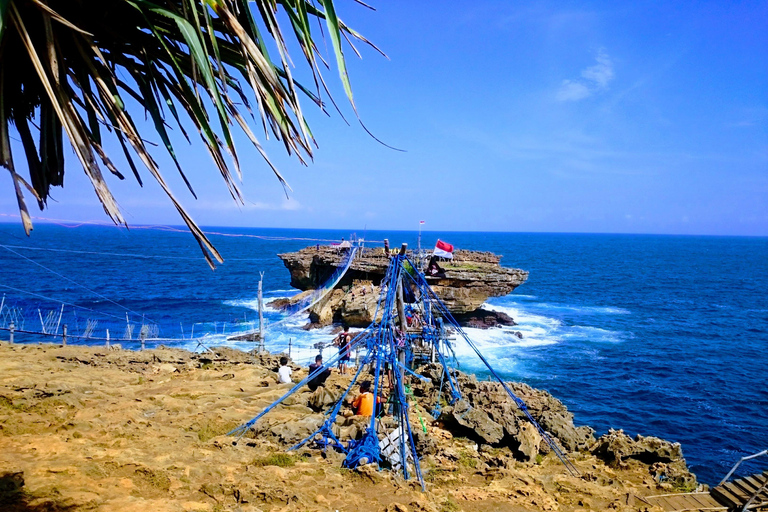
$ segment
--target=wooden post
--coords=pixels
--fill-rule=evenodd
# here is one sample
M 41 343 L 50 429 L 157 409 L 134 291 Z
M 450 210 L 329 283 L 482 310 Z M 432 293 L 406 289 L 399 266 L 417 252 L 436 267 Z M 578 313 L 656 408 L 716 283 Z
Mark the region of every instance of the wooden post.
M 66 346 L 67 344 L 67 331 L 68 329 L 67 324 L 64 324 L 63 327 L 62 342 L 63 346 Z
M 145 344 L 147 332 L 146 326 L 142 326 L 141 330 L 140 330 L 141 350 L 145 350 Z
M 400 325 L 400 327 L 404 335 L 407 333 L 407 325 L 404 307 L 403 284 L 402 275 L 399 275 L 397 283 L 397 307 Z M 400 253 L 401 257 L 405 255 L 407 248 L 407 244 L 403 243 L 401 247 Z
M 105 346 L 107 350 L 108 349 L 110 348 L 110 333 L 108 328 L 106 331 L 106 342 Z
M 292 339 L 293 338 L 289 338 L 288 350 L 288 354 L 289 360 L 291 357 Z
M 407 331 L 407 325 L 404 307 L 403 284 L 402 279 L 399 279 L 397 285 L 397 308 L 400 325 L 400 328 L 404 335 Z
M 384 251 L 386 255 L 389 255 L 390 249 L 389 245 L 389 241 L 390 240 L 386 239 L 384 241 Z
M 9 340 L 10 344 L 13 344 L 14 342 L 15 324 L 12 322 L 11 321 L 9 328 Z
M 265 350 L 264 340 L 263 309 L 263 284 L 262 286 L 264 272 L 260 272 L 260 280 L 258 284 L 258 302 L 259 324 L 259 352 L 264 352 Z

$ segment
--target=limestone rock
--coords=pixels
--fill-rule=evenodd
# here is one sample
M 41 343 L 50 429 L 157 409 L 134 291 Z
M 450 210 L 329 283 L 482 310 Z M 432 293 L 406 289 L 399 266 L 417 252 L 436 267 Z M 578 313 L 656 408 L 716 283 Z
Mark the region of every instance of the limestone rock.
M 606 434 L 601 436 L 591 449 L 592 453 L 611 463 L 620 463 L 624 460 L 630 458 L 638 460 L 646 464 L 677 462 L 683 458 L 682 451 L 679 443 L 673 443 L 654 437 L 645 437 L 638 434 L 634 440 L 628 436 L 621 430 L 611 430 Z
M 518 438 L 520 444 L 518 450 L 528 462 L 533 461 L 539 453 L 543 439 L 533 424 L 529 423 L 520 426 Z
M 338 398 L 335 393 L 323 386 L 319 386 L 309 397 L 308 404 L 314 411 L 323 411 L 333 404 L 335 404 Z
M 463 427 L 473 432 L 474 436 L 478 437 L 488 444 L 497 444 L 504 438 L 504 429 L 497 423 L 493 421 L 485 411 L 479 408 L 472 407 L 466 402 L 461 400 L 453 407 L 445 410 L 441 419 L 450 420 Z
M 278 441 L 284 444 L 291 445 L 299 442 L 307 437 L 319 427 L 323 419 L 322 415 L 314 414 L 298 420 L 278 423 L 267 428 L 268 433 L 275 437 Z
M 505 296 L 527 279 L 528 272 L 518 269 L 508 268 L 499 266 L 500 257 L 491 253 L 465 250 L 456 250 L 452 261 L 440 262 L 445 271 L 445 277 L 437 278 L 427 278 L 430 284 L 452 313 L 457 314 L 467 313 L 477 310 L 490 296 Z M 326 282 L 341 264 L 347 255 L 334 247 L 326 246 L 312 246 L 296 252 L 278 255 L 291 274 L 291 286 L 303 290 L 313 289 Z M 379 285 L 385 274 L 390 261 L 381 249 L 363 249 L 337 287 L 347 290 L 355 281 L 369 281 L 375 286 Z M 413 253 L 408 255 L 413 259 Z
M 499 382 L 478 381 L 474 376 L 456 372 L 459 385 L 464 393 L 464 399 L 451 406 L 442 408 L 440 419 L 444 427 L 457 436 L 467 437 L 482 444 L 499 447 L 509 447 L 526 461 L 534 460 L 538 453 L 546 454 L 551 449 Z M 529 413 L 551 437 L 553 442 L 565 453 L 584 449 L 594 443 L 593 430 L 588 427 L 576 427 L 573 423 L 573 416 L 561 402 L 545 391 L 534 389 L 522 383 L 506 383 L 512 392 L 526 403 Z M 436 388 L 440 382 L 440 366 L 429 364 L 419 369 L 418 373 L 431 379 L 431 383 L 414 383 L 413 388 L 414 396 L 424 397 L 425 401 L 437 400 Z

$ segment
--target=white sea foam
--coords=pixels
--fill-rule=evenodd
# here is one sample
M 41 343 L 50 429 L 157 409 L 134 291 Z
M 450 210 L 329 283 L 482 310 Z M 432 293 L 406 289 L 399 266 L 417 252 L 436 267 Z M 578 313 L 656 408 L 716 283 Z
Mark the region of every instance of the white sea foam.
M 529 357 L 532 350 L 564 342 L 614 343 L 624 341 L 628 334 L 596 327 L 569 324 L 545 313 L 576 313 L 592 315 L 604 314 L 613 315 L 631 313 L 621 308 L 581 306 L 570 306 L 542 303 L 518 303 L 513 300 L 520 297 L 531 298 L 537 297 L 516 295 L 493 299 L 483 305 L 484 309 L 505 313 L 513 318 L 517 325 L 507 327 L 484 329 L 465 328 L 464 331 L 492 366 L 506 372 L 513 372 L 520 361 Z M 273 352 L 287 352 L 290 342 L 292 359 L 301 364 L 309 363 L 319 351 L 314 347 L 316 343 L 329 344 L 333 337 L 331 327 L 304 331 L 303 327 L 308 321 L 308 315 L 301 315 L 286 322 L 280 311 L 266 307 L 267 333 L 266 348 Z M 462 366 L 469 370 L 482 370 L 484 365 L 464 339 L 456 333 L 453 344 L 456 355 Z M 226 300 L 225 304 L 257 310 L 259 302 L 255 299 Z M 244 342 L 225 342 L 229 346 L 249 350 L 253 348 L 253 344 Z M 326 359 L 336 354 L 335 348 L 328 348 L 324 353 Z M 523 338 L 516 336 L 518 331 Z
M 494 311 L 506 313 L 513 318 L 518 325 L 502 329 L 502 331 L 518 331 L 523 334 L 523 339 L 519 341 L 518 347 L 533 347 L 543 345 L 547 345 L 564 341 L 617 342 L 624 341 L 627 337 L 626 333 L 611 330 L 597 327 L 577 325 L 570 325 L 558 319 L 528 311 L 519 305 L 512 306 L 487 303 L 482 308 Z M 585 307 L 580 309 L 584 311 L 588 310 L 593 311 L 599 309 L 610 314 L 625 314 L 625 310 L 618 308 L 595 308 Z M 547 309 L 546 307 L 542 308 L 537 304 L 536 309 Z
M 227 300 L 222 303 L 229 306 L 238 307 L 242 307 L 250 309 L 254 311 L 258 311 L 258 298 L 249 299 Z M 281 311 L 274 307 L 269 305 L 268 302 L 264 302 L 264 312 L 272 312 L 277 313 Z M 284 297 L 280 296 L 269 297 L 270 301 L 281 298 L 289 298 L 288 296 Z

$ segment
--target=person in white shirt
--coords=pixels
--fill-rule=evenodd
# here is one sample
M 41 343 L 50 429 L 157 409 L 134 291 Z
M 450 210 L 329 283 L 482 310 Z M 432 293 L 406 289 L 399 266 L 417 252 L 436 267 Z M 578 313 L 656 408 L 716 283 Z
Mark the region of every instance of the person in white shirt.
M 292 373 L 291 368 L 287 366 L 288 362 L 288 358 L 284 356 L 280 358 L 280 367 L 278 370 L 278 379 L 279 383 L 291 383 L 292 381 L 291 377 Z

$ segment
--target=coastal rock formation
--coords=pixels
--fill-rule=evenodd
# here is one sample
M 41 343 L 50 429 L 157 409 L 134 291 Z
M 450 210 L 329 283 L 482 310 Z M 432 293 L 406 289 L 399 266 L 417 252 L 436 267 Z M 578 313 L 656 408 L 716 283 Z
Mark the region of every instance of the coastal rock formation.
M 395 473 L 367 465 L 354 472 L 341 468 L 342 453 L 305 447 L 286 453 L 286 449 L 312 431 L 324 417 L 309 406 L 331 402 L 349 383 L 350 376 L 333 373 L 327 382 L 328 396 L 302 391 L 264 417 L 236 445 L 226 433 L 259 413 L 292 386 L 276 383 L 277 356 L 245 353 L 219 347 L 202 354 L 163 348 L 138 352 L 78 346 L 0 344 L 0 510 L 11 512 L 54 510 L 150 510 L 157 512 L 238 510 L 243 512 L 272 511 L 433 512 L 454 511 L 479 512 L 492 510 L 582 512 L 588 510 L 640 512 L 634 499 L 696 486 L 676 445 L 650 437 L 630 439 L 618 430 L 600 438 L 590 451 L 579 448 L 592 435 L 574 424 L 566 408 L 547 393 L 521 384 L 510 383 L 545 429 L 566 448 L 579 476 L 570 475 L 556 457 L 547 453 L 534 428 L 520 417 L 499 386 L 459 374 L 463 385 L 475 386 L 465 392 L 465 404 L 453 406 L 456 416 L 461 406 L 473 412 L 450 421 L 433 421 L 426 409 L 434 407 L 435 385 L 409 379 L 416 401 L 410 413 L 427 490 Z M 340 435 L 358 436 L 366 426 L 359 416 L 340 416 L 336 426 Z M 482 437 L 464 437 L 473 424 L 481 425 Z M 418 371 L 430 378 L 440 368 L 430 365 Z M 306 376 L 306 368 L 294 367 L 296 380 Z
M 687 469 L 680 444 L 671 442 L 655 437 L 646 437 L 639 434 L 633 439 L 620 430 L 611 429 L 608 433 L 602 436 L 590 447 L 590 451 L 614 467 L 626 467 L 629 460 L 636 460 L 650 466 L 650 471 L 659 482 L 664 481 L 672 487 L 692 489 L 696 487 L 696 479 Z
M 441 409 L 439 418 L 454 435 L 459 435 L 496 447 L 507 447 L 519 454 L 523 460 L 530 460 L 540 453 L 545 454 L 549 452 L 549 446 L 543 442 L 540 435 L 498 382 L 478 381 L 475 376 L 457 372 L 457 380 L 465 396 L 452 406 L 446 406 Z M 594 443 L 594 430 L 587 426 L 576 427 L 573 422 L 573 416 L 562 403 L 546 391 L 534 389 L 523 383 L 507 383 L 512 392 L 526 403 L 528 410 L 546 432 L 567 452 L 583 450 Z M 432 383 L 417 382 L 413 384 L 417 396 L 428 398 L 425 407 L 431 408 L 437 403 L 441 374 L 440 365 L 427 365 L 419 370 L 420 374 L 430 378 Z
M 507 295 L 528 278 L 528 271 L 499 266 L 500 256 L 485 252 L 462 250 L 455 250 L 453 260 L 439 263 L 446 273 L 444 277 L 429 277 L 428 282 L 453 314 L 465 314 L 475 311 L 490 297 Z M 327 281 L 341 264 L 345 257 L 343 250 L 327 246 L 317 246 L 306 248 L 296 252 L 278 255 L 291 273 L 291 286 L 303 290 L 313 289 Z M 348 294 L 355 283 L 367 282 L 378 288 L 389 264 L 389 257 L 380 249 L 363 249 L 350 266 L 349 270 L 337 287 Z M 337 314 L 338 308 L 329 316 L 347 316 L 344 312 Z M 329 315 L 317 314 L 321 319 Z M 409 252 L 408 256 L 412 258 L 413 254 Z
M 480 308 L 472 312 L 463 314 L 458 314 L 453 317 L 462 325 L 468 327 L 481 329 L 485 329 L 502 326 L 513 326 L 517 325 L 513 318 L 501 311 L 491 311 Z

